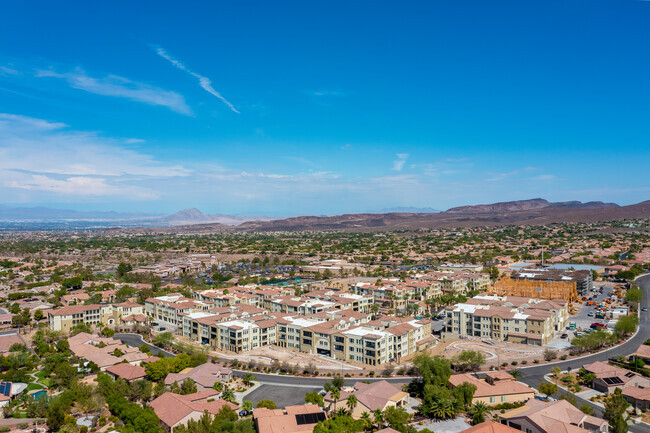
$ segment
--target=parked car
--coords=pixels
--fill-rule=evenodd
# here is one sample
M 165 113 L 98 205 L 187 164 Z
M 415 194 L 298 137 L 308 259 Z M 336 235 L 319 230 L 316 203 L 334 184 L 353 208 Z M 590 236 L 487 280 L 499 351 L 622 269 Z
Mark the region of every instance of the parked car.
M 648 311 L 648 308 L 644 306 L 643 308 L 642 306 L 642 311 Z
M 589 311 L 588 314 L 589 317 L 593 317 L 594 316 L 594 312 L 593 311 Z
M 564 339 L 568 338 L 568 334 L 567 333 L 563 333 L 560 338 L 563 339 Z

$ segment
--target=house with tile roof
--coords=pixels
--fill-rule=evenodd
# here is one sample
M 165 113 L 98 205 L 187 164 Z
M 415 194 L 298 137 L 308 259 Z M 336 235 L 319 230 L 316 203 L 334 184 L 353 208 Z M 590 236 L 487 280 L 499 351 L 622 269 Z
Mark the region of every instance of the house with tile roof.
M 623 390 L 630 387 L 635 387 L 650 388 L 650 379 L 628 370 L 602 362 L 598 361 L 584 366 L 584 369 L 596 377 L 592 383 L 592 387 L 599 391 L 607 393 L 613 393 L 617 387 Z
M 216 382 L 228 382 L 232 377 L 232 369 L 208 362 L 193 368 L 188 368 L 178 373 L 169 373 L 165 379 L 165 385 L 171 385 L 175 382 L 181 384 L 184 380 L 189 378 L 195 382 L 199 391 L 211 389 Z
M 328 414 L 339 409 L 347 409 L 347 404 L 346 400 L 350 395 L 354 395 L 357 399 L 357 404 L 352 413 L 352 417 L 356 419 L 360 419 L 363 412 L 371 413 L 378 409 L 382 411 L 391 406 L 405 408 L 409 406 L 410 397 L 407 392 L 402 391 L 399 385 L 394 385 L 384 380 L 368 384 L 361 382 L 357 382 L 351 387 L 345 387 L 341 389 L 339 398 L 336 402 L 329 391 L 324 397 L 324 407 Z
M 253 410 L 253 419 L 257 433 L 311 433 L 318 422 L 327 419 L 326 415 L 319 406 L 312 404 L 287 406 L 284 411 L 281 409 L 276 409 L 258 408 Z
M 496 405 L 504 403 L 512 403 L 525 401 L 534 398 L 535 393 L 533 389 L 526 385 L 516 381 L 512 376 L 508 374 L 509 378 L 499 375 L 492 375 L 489 380 L 480 379 L 470 374 L 457 374 L 450 376 L 449 382 L 453 388 L 464 383 L 469 383 L 477 387 L 473 397 L 472 404 L 479 402 L 485 403 L 487 405 Z
M 498 415 L 501 423 L 527 433 L 569 433 L 608 432 L 608 422 L 600 418 L 585 414 L 570 403 L 565 400 L 559 400 L 552 402 L 545 402 L 535 399 L 531 399 L 523 406 Z
M 201 392 L 186 395 L 182 395 L 166 392 L 151 402 L 150 406 L 154 411 L 165 427 L 168 432 L 173 433 L 175 427 L 182 425 L 187 425 L 188 420 L 198 420 L 206 412 L 212 415 L 216 415 L 223 407 L 227 406 L 236 411 L 239 410 L 239 406 L 221 399 L 213 399 L 220 394 L 214 390 L 206 390 Z
M 508 426 L 491 420 L 489 420 L 482 423 L 473 426 L 467 429 L 460 432 L 461 433 L 520 433 L 520 430 Z

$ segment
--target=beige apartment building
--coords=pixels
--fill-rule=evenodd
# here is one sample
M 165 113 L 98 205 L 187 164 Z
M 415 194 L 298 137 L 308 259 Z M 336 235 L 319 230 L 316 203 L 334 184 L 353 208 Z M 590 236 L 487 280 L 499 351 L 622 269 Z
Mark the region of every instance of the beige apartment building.
M 83 323 L 94 326 L 101 324 L 109 326 L 118 326 L 122 324 L 122 318 L 131 315 L 144 313 L 143 306 L 134 303 L 127 302 L 119 304 L 106 304 L 76 305 L 61 308 L 48 312 L 50 330 L 68 332 L 78 323 Z
M 485 296 L 473 298 L 466 303 L 457 304 L 446 308 L 446 317 L 445 331 L 448 336 L 455 338 L 462 336 L 468 336 L 533 345 L 545 345 L 549 343 L 556 332 L 562 329 L 568 322 L 568 304 L 562 300 L 545 301 L 520 298 L 502 298 Z

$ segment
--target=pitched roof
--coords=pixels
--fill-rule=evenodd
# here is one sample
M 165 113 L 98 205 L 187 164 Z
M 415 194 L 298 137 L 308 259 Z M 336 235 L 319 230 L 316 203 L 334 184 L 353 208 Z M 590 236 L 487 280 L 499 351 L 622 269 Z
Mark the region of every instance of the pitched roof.
M 482 423 L 473 426 L 468 429 L 462 431 L 459 433 L 520 433 L 520 430 L 505 425 L 494 421 L 489 420 Z
M 146 376 L 146 372 L 144 368 L 139 366 L 132 365 L 127 363 L 120 363 L 107 368 L 106 371 L 126 380 L 132 380 L 142 378 Z
M 165 384 L 170 385 L 176 382 L 180 383 L 187 378 L 194 380 L 197 383 L 205 387 L 212 387 L 214 383 L 222 379 L 221 375 L 229 375 L 233 371 L 229 368 L 223 367 L 217 364 L 206 363 L 193 368 L 185 370 L 179 373 L 169 373 L 165 379 Z
M 340 399 L 347 398 L 350 394 L 354 394 L 359 402 L 370 410 L 375 410 L 377 409 L 384 410 L 388 402 L 400 400 L 407 395 L 398 387 L 384 380 L 368 384 L 360 382 L 354 383 L 354 393 L 342 391 L 340 395 Z M 333 402 L 330 392 L 324 398 Z
M 584 433 L 589 430 L 578 426 L 586 422 L 593 425 L 600 426 L 605 425 L 608 421 L 591 416 L 585 414 L 565 400 L 560 400 L 553 402 L 544 402 L 537 400 L 531 399 L 524 406 L 505 413 L 502 417 L 508 419 L 521 418 L 525 418 L 539 426 L 542 431 L 557 433 Z
M 470 374 L 456 374 L 449 377 L 449 382 L 455 387 L 467 382 L 476 386 L 476 390 L 474 394 L 475 398 L 506 395 L 512 395 L 534 393 L 534 391 L 528 386 L 516 381 L 504 380 L 495 381 L 493 385 Z
M 206 399 L 218 395 L 218 392 L 214 390 L 207 390 L 202 392 L 185 395 L 181 395 L 168 392 L 153 400 L 150 405 L 153 410 L 163 423 L 169 427 L 173 427 L 184 418 L 194 412 L 202 413 L 206 411 L 211 414 L 217 414 L 224 406 L 228 406 L 235 410 L 240 408 L 236 405 L 221 399 L 209 402 Z
M 319 419 L 326 419 L 326 415 L 319 406 L 312 404 L 302 405 L 286 406 L 286 416 L 281 409 L 271 410 L 263 408 L 253 410 L 253 415 L 258 433 L 289 433 L 312 432 Z M 307 415 L 314 414 L 306 417 L 300 415 Z

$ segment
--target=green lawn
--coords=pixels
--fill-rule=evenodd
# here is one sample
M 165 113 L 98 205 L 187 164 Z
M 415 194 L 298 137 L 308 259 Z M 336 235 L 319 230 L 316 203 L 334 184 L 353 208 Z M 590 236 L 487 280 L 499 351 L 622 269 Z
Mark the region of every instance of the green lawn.
M 45 379 L 49 376 L 43 371 L 39 371 L 34 374 L 40 379 Z
M 31 383 L 26 387 L 25 392 L 27 392 L 33 390 L 44 389 L 44 387 L 40 385 L 35 383 Z

